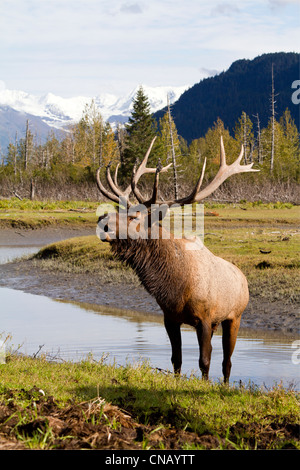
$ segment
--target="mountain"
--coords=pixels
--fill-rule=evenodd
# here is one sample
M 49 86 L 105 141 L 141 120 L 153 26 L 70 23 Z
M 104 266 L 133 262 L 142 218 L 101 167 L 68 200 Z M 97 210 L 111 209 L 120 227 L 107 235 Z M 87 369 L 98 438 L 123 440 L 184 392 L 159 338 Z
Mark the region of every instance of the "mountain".
M 6 149 L 8 144 L 15 141 L 16 131 L 19 138 L 25 136 L 26 121 L 29 120 L 31 131 L 43 142 L 52 130 L 60 137 L 68 126 L 77 122 L 81 119 L 84 108 L 94 100 L 95 104 L 105 121 L 109 121 L 113 127 L 118 123 L 123 123 L 127 121 L 131 113 L 133 99 L 136 94 L 138 87 L 125 96 L 119 97 L 112 94 L 103 93 L 94 97 L 79 96 L 70 98 L 65 98 L 57 96 L 51 93 L 41 96 L 32 95 L 23 91 L 11 90 L 4 89 L 0 91 L 0 144 L 3 152 Z M 187 86 L 175 87 L 150 87 L 143 84 L 143 88 L 149 100 L 151 111 L 154 113 L 165 106 L 167 101 L 167 95 L 169 94 L 170 102 L 174 103 L 187 88 Z
M 43 142 L 52 130 L 53 130 L 58 139 L 63 136 L 63 131 L 52 128 L 48 125 L 39 117 L 26 113 L 20 112 L 9 106 L 0 105 L 0 154 L 5 152 L 9 143 L 15 143 L 15 140 L 25 136 L 26 123 L 28 119 L 30 123 L 30 128 L 35 135 Z
M 233 63 L 228 70 L 213 77 L 207 78 L 196 84 L 181 95 L 179 99 L 172 107 L 172 115 L 179 134 L 186 139 L 189 143 L 194 139 L 204 136 L 208 128 L 212 127 L 218 116 L 224 123 L 230 133 L 244 110 L 256 125 L 254 115 L 259 115 L 261 128 L 267 126 L 271 112 L 271 105 L 272 63 L 274 72 L 275 104 L 276 115 L 278 120 L 288 106 L 296 125 L 299 130 L 299 104 L 293 104 L 291 97 L 294 91 L 291 87 L 293 82 L 299 78 L 300 53 L 271 53 L 262 55 L 252 60 L 239 60 Z M 163 116 L 165 108 L 154 114 L 157 120 Z

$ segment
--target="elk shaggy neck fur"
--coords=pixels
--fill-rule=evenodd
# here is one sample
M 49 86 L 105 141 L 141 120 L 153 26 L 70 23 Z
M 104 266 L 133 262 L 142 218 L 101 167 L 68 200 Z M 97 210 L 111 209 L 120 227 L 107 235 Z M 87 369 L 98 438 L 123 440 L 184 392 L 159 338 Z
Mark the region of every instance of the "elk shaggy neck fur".
M 112 250 L 120 260 L 124 262 L 134 269 L 142 284 L 151 295 L 154 296 L 160 305 L 165 304 L 169 300 L 171 293 L 174 294 L 174 289 L 177 293 L 177 289 L 174 285 L 174 279 L 176 284 L 182 284 L 181 277 L 177 278 L 171 267 L 174 263 L 174 248 L 169 242 L 169 240 L 154 239 L 154 240 L 139 239 L 135 240 L 129 238 L 125 240 L 118 240 L 112 243 Z

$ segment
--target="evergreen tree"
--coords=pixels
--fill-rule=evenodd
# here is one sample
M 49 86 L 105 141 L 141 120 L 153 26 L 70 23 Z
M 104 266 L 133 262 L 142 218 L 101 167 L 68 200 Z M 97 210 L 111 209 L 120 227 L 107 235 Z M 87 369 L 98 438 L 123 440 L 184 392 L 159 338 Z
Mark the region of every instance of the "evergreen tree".
M 133 109 L 132 114 L 126 126 L 127 135 L 126 138 L 126 147 L 124 151 L 124 156 L 122 172 L 123 175 L 130 175 L 136 160 L 141 161 L 145 155 L 153 138 L 156 134 L 156 127 L 155 122 L 150 110 L 150 105 L 147 96 L 146 96 L 142 87 L 140 87 L 133 102 Z M 149 158 L 149 166 L 156 166 L 157 162 L 157 156 L 154 147 Z

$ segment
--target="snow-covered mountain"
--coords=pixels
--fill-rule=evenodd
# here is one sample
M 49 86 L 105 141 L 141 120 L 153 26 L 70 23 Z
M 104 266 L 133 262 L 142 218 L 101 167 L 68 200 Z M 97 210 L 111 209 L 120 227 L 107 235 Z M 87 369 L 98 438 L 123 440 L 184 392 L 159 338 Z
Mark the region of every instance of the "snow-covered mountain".
M 0 143 L 3 151 L 10 141 L 14 141 L 16 132 L 21 133 L 25 131 L 26 120 L 28 119 L 33 126 L 36 133 L 42 140 L 51 128 L 62 131 L 69 125 L 78 122 L 82 116 L 83 111 L 86 105 L 94 101 L 97 108 L 105 121 L 109 121 L 113 127 L 118 123 L 122 123 L 127 122 L 132 110 L 132 104 L 138 88 L 138 87 L 125 96 L 118 96 L 106 93 L 91 97 L 84 96 L 80 96 L 69 98 L 65 98 L 49 93 L 45 95 L 39 96 L 27 93 L 23 91 L 11 90 L 5 89 L 0 91 Z M 178 100 L 182 93 L 187 90 L 188 86 L 174 87 L 151 87 L 143 85 L 144 92 L 148 98 L 151 109 L 153 113 L 163 108 L 167 105 L 167 96 L 169 95 L 171 104 Z

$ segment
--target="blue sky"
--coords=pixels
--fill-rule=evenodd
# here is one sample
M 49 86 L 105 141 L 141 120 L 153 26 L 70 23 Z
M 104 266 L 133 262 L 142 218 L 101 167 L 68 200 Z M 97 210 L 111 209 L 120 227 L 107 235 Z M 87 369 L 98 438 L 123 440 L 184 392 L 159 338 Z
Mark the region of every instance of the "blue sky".
M 140 84 L 152 86 L 172 85 L 170 86 L 192 85 L 205 77 L 228 68 L 234 60 L 245 58 L 253 58 L 266 52 L 300 52 L 300 0 L 245 0 L 241 1 L 203 0 L 35 0 L 0 0 L 0 88 L 17 89 L 38 95 L 50 92 L 66 97 L 81 95 L 92 96 L 103 93 L 125 94 Z

